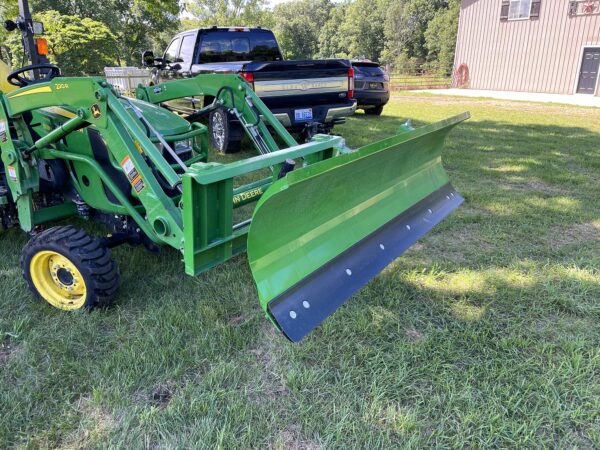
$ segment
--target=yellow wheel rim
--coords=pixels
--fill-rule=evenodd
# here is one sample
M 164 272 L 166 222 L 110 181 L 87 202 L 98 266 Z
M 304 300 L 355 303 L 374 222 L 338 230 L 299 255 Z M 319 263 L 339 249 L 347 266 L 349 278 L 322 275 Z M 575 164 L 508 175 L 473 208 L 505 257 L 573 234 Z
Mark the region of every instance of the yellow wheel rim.
M 80 308 L 84 305 L 86 298 L 86 288 L 84 280 L 80 272 L 74 264 L 67 258 L 59 253 L 47 250 L 36 253 L 31 260 L 30 265 L 30 273 L 33 284 L 40 295 L 49 303 L 55 307 L 64 310 L 75 310 Z

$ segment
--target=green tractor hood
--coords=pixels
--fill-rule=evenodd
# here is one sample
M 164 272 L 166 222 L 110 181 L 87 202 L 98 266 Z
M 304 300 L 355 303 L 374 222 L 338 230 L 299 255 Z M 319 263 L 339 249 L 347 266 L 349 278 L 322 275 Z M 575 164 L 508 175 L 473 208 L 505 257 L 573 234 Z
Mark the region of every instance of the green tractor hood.
M 139 109 L 145 118 L 155 127 L 158 132 L 164 136 L 170 136 L 177 135 L 189 132 L 192 128 L 189 122 L 164 108 L 144 101 L 129 98 L 128 100 Z M 135 119 L 137 119 L 136 115 L 129 107 L 126 100 L 122 99 L 121 101 L 127 109 L 128 113 Z

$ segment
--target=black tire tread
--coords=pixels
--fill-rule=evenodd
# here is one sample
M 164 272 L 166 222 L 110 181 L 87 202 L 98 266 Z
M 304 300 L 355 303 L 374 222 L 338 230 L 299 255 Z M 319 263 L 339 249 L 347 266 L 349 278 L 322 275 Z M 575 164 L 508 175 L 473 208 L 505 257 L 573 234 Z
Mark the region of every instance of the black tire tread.
M 73 262 L 77 266 L 85 280 L 87 292 L 87 297 L 83 307 L 90 310 L 95 308 L 108 306 L 115 298 L 120 286 L 120 277 L 116 262 L 113 260 L 109 249 L 101 244 L 100 240 L 93 238 L 83 230 L 70 226 L 56 226 L 48 229 L 32 237 L 23 249 L 20 261 L 23 277 L 32 291 L 39 297 L 29 274 L 29 262 L 35 253 L 47 249 L 58 251 Z
M 238 153 L 241 149 L 241 142 L 244 136 L 244 131 L 241 125 L 232 118 L 225 109 L 221 107 L 210 114 L 209 119 L 209 127 L 211 127 L 213 114 L 224 114 L 225 132 L 225 143 L 224 148 L 220 149 L 215 144 L 212 132 L 210 129 L 209 136 L 211 146 L 221 153 L 226 154 Z
M 381 115 L 383 111 L 384 105 L 380 105 L 373 108 L 365 109 L 364 111 L 366 115 L 374 115 L 379 116 Z

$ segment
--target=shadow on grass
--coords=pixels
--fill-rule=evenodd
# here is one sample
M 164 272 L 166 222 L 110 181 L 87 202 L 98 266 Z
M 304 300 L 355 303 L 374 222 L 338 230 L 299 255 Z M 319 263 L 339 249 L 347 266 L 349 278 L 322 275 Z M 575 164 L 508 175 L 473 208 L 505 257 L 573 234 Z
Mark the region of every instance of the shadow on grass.
M 100 446 L 107 438 L 117 447 L 143 439 L 192 447 L 194 430 L 207 429 L 206 442 L 227 447 L 266 446 L 292 425 L 295 435 L 307 434 L 330 447 L 393 448 L 412 442 L 415 448 L 431 445 L 451 447 L 476 446 L 560 446 L 573 434 L 584 446 L 595 421 L 593 383 L 597 362 L 600 247 L 590 227 L 579 227 L 599 218 L 598 134 L 580 127 L 508 123 L 473 119 L 452 131 L 443 157 L 452 181 L 467 200 L 464 205 L 357 294 L 300 345 L 295 346 L 268 331 L 244 255 L 198 277 L 185 276 L 180 253 L 169 248 L 157 256 L 125 246 L 114 250 L 124 282 L 115 307 L 89 314 L 64 314 L 32 299 L 19 275 L 18 260 L 26 236 L 16 230 L 0 234 L 0 295 L 4 312 L 0 317 L 2 374 L 0 444 L 30 443 L 42 447 L 67 446 L 78 439 Z M 383 115 L 380 119 L 358 115 L 338 130 L 353 148 L 393 134 L 406 119 Z M 170 400 L 158 406 L 153 392 L 168 392 Z M 78 225 L 97 232 L 95 225 L 78 221 Z

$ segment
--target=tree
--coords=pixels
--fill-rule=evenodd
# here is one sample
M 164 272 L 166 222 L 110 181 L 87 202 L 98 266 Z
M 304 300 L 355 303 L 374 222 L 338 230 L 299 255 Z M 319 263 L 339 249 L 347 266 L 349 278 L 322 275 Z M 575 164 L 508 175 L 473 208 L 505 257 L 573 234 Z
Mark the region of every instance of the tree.
M 446 71 L 452 66 L 460 5 L 460 0 L 401 0 L 392 2 L 387 10 L 385 22 L 385 49 L 383 53 L 383 60 L 393 65 L 411 66 L 416 63 L 427 62 L 439 67 L 441 71 Z
M 404 0 L 402 3 L 394 5 L 390 10 L 386 20 L 386 30 L 385 37 L 387 42 L 387 46 L 390 50 L 389 54 L 398 56 L 397 48 L 402 48 L 407 57 L 423 61 L 427 59 L 428 53 L 425 43 L 425 33 L 429 23 L 434 17 L 437 11 L 441 8 L 447 8 L 447 0 Z
M 102 73 L 105 66 L 114 65 L 117 57 L 115 50 L 115 38 L 106 25 L 101 22 L 75 15 L 62 15 L 56 11 L 47 11 L 33 15 L 34 19 L 43 22 L 45 26 L 45 33 L 43 37 L 47 39 L 49 51 L 48 57 L 51 63 L 58 65 L 64 74 L 71 75 L 85 75 Z M 20 33 L 14 32 L 6 41 L 13 55 L 13 67 L 19 67 L 23 65 L 23 52 Z
M 438 10 L 433 18 L 429 23 L 425 35 L 425 46 L 428 51 L 428 59 L 437 61 L 441 70 L 447 72 L 452 70 L 458 29 L 458 22 L 460 10 L 460 0 L 450 0 L 447 8 Z
M 140 63 L 142 51 L 151 47 L 156 47 L 155 42 L 161 39 L 161 32 L 170 29 L 173 33 L 177 30 L 179 23 L 179 0 L 32 0 L 32 8 L 34 13 L 52 10 L 58 11 L 61 15 L 75 15 L 92 19 L 106 24 L 115 37 L 115 41 L 119 64 L 136 65 Z
M 344 3 L 335 5 L 326 24 L 322 27 L 319 37 L 319 57 L 342 57 L 354 59 L 364 57 L 376 61 L 381 61 L 385 42 L 385 19 L 390 6 L 399 0 L 348 0 Z
M 266 9 L 267 0 L 189 0 L 185 2 L 185 10 L 191 17 L 186 22 L 187 27 L 212 26 L 212 25 L 223 26 L 237 25 L 240 26 L 261 26 L 270 27 L 273 23 L 271 19 L 270 14 Z
M 117 65 L 139 65 L 142 51 L 150 48 L 159 54 L 178 30 L 213 25 L 261 26 L 274 29 L 285 57 L 289 59 L 338 57 L 352 59 L 362 57 L 390 64 L 414 64 L 418 62 L 439 62 L 444 71 L 452 67 L 460 0 L 301 0 L 280 4 L 270 11 L 266 0 L 30 0 L 34 14 L 57 10 L 60 16 L 87 18 L 106 25 L 112 34 L 114 41 L 108 48 L 115 51 Z M 17 14 L 15 0 L 0 0 L 0 11 L 6 19 L 14 19 Z M 0 28 L 0 39 L 6 42 L 14 42 L 16 32 L 9 35 Z M 101 60 L 109 60 L 107 50 Z M 69 34 L 75 42 L 80 42 L 76 36 Z M 89 71 L 89 62 L 81 71 Z M 184 14 L 180 17 L 180 4 Z
M 105 66 L 114 65 L 117 58 L 115 50 L 116 38 L 104 23 L 89 18 L 72 15 L 61 15 L 56 11 L 48 11 L 35 16 L 36 20 L 42 21 L 45 25 L 45 36 L 48 42 L 49 54 L 50 61 L 58 65 L 64 73 L 71 75 L 88 74 L 97 74 L 102 73 Z
M 336 4 L 330 13 L 329 18 L 320 30 L 318 38 L 318 52 L 316 56 L 320 58 L 349 58 L 349 43 L 342 25 L 344 23 L 349 3 L 348 2 Z
M 350 52 L 353 57 L 365 57 L 374 61 L 379 61 L 383 52 L 385 40 L 384 27 L 387 11 L 394 0 L 357 0 L 349 6 L 345 26 L 350 28 L 350 44 L 349 48 Z
M 13 20 L 17 17 L 18 13 L 18 6 L 17 1 L 12 0 L 0 0 L 0 17 L 2 21 L 9 20 Z
M 0 0 L 0 22 L 3 22 L 7 20 L 15 20 L 18 15 L 18 6 L 16 0 Z M 4 27 L 0 26 L 0 42 L 6 45 L 6 41 L 10 39 L 12 33 L 7 32 Z M 4 53 L 2 56 L 5 57 Z
M 384 26 L 385 47 L 382 56 L 385 61 L 392 64 L 396 63 L 403 53 L 404 54 L 408 43 L 414 36 L 417 26 L 417 22 L 414 16 L 410 15 L 407 11 L 407 7 L 405 2 L 396 2 L 391 4 L 387 11 Z
M 276 24 L 274 29 L 283 52 L 286 59 L 307 59 L 313 57 L 318 51 L 319 37 L 320 31 L 329 19 L 329 15 L 333 5 L 330 0 L 300 0 L 295 2 L 283 3 L 275 7 L 273 13 L 276 20 Z

